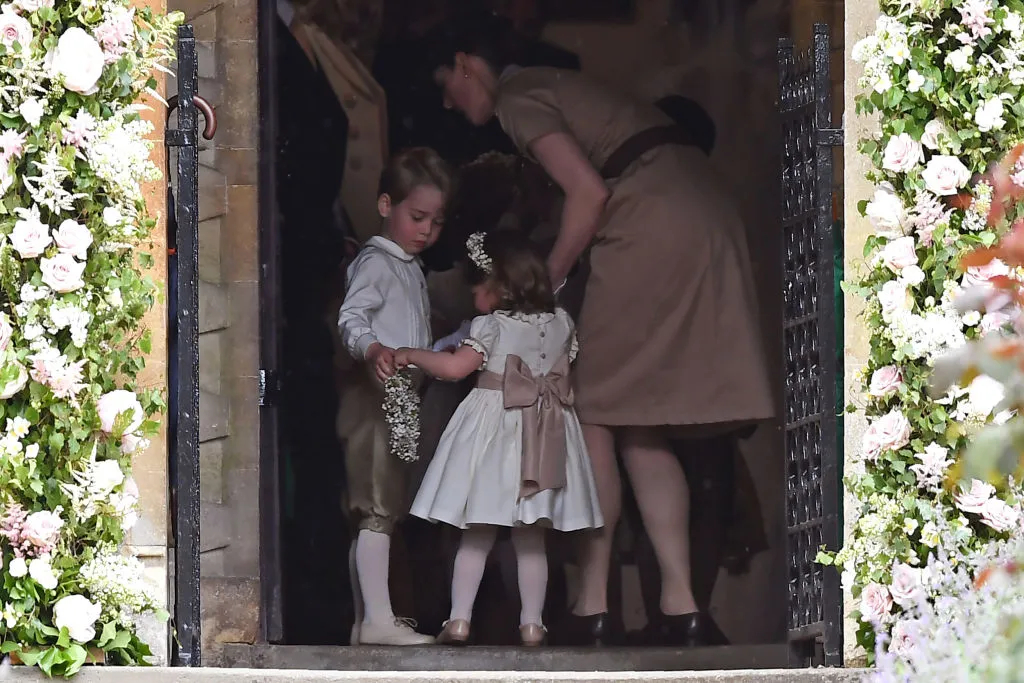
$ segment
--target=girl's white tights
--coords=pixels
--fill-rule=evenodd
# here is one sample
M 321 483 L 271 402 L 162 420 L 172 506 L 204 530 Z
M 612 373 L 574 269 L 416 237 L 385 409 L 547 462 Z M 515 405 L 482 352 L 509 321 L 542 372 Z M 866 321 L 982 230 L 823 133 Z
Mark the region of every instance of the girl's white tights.
M 531 527 L 512 528 L 512 541 L 516 552 L 521 603 L 521 625 L 532 624 L 542 624 L 542 614 L 548 575 L 543 528 Z M 496 538 L 497 528 L 492 526 L 481 526 L 464 530 L 454 564 L 452 587 L 452 605 L 450 619 L 471 620 L 472 610 L 486 564 L 486 560 Z

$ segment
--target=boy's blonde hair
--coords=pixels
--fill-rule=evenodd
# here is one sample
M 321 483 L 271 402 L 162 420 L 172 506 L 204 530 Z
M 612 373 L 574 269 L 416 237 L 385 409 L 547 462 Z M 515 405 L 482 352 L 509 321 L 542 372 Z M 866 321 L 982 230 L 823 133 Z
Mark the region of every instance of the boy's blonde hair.
M 390 197 L 393 204 L 400 204 L 417 186 L 428 185 L 437 187 L 446 198 L 451 196 L 453 177 L 450 167 L 435 150 L 425 147 L 415 147 L 403 151 L 392 157 L 382 172 L 378 188 L 378 196 L 386 194 Z

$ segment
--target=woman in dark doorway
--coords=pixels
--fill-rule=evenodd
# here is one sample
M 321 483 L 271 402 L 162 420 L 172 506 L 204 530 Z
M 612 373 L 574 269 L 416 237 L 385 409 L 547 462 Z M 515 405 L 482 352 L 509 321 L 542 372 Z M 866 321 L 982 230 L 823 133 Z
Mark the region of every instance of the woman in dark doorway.
M 559 233 L 548 260 L 554 284 L 562 283 L 581 254 L 590 247 L 590 272 L 579 322 L 581 352 L 576 372 L 577 404 L 598 485 L 606 528 L 590 537 L 582 559 L 582 587 L 570 620 L 556 637 L 564 644 L 602 643 L 614 638 L 607 620 L 608 569 L 622 497 L 615 448 L 620 451 L 662 574 L 660 614 L 654 621 L 663 644 L 693 645 L 703 643 L 703 627 L 691 586 L 688 529 L 689 495 L 685 474 L 669 446 L 670 437 L 724 434 L 773 416 L 773 404 L 762 351 L 743 225 L 705 155 L 663 111 L 600 85 L 580 73 L 545 67 L 520 68 L 515 37 L 501 19 L 485 16 L 473 21 L 451 21 L 436 38 L 430 61 L 446 107 L 457 109 L 478 126 L 496 117 L 519 151 L 535 159 L 566 194 Z

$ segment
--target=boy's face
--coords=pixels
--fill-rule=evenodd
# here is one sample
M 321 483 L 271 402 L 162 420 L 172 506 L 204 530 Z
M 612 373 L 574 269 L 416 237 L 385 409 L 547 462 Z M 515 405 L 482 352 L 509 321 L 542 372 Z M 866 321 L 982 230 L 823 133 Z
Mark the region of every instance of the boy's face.
M 384 235 L 396 243 L 407 253 L 413 255 L 419 254 L 436 242 L 443 227 L 445 198 L 442 192 L 436 187 L 429 185 L 422 185 L 415 188 L 401 203 L 393 204 L 389 195 L 385 194 L 381 195 L 378 201 L 378 211 L 385 220 Z

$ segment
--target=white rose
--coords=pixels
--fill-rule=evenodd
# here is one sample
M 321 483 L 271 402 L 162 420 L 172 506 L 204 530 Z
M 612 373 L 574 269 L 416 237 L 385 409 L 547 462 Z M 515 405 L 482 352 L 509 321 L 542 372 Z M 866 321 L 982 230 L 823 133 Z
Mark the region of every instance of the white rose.
M 900 272 L 900 276 L 906 283 L 912 287 L 915 287 L 923 283 L 926 278 L 924 271 L 918 265 L 911 265 L 906 267 Z
M 59 629 L 67 628 L 69 634 L 72 639 L 80 643 L 89 643 L 95 636 L 95 630 L 94 626 L 101 616 L 101 606 L 80 595 L 69 595 L 58 600 L 53 609 L 54 625 Z
M 983 506 L 980 515 L 981 521 L 996 531 L 1002 533 L 1010 530 L 1017 525 L 1020 517 L 1019 512 L 1014 508 L 1005 502 L 997 498 L 990 498 Z
M 75 260 L 70 254 L 61 253 L 51 258 L 43 258 L 40 262 L 43 283 L 58 293 L 68 293 L 82 288 L 85 284 L 82 278 L 86 265 Z
M 965 512 L 980 514 L 983 510 L 986 504 L 992 497 L 995 493 L 995 489 L 992 485 L 974 478 L 971 483 L 970 489 L 966 490 L 961 486 L 959 491 L 954 497 L 956 505 L 959 509 Z
M 16 369 L 18 374 L 11 380 L 5 384 L 0 385 L 0 400 L 5 400 L 11 398 L 19 392 L 26 386 L 29 376 L 25 367 L 17 361 L 14 361 L 3 368 L 5 370 L 13 365 Z
M 103 496 L 107 496 L 118 486 L 124 482 L 124 475 L 119 464 L 116 460 L 104 460 L 96 463 L 93 467 L 91 473 L 91 484 L 97 493 Z
M 121 224 L 123 221 L 122 215 L 118 208 L 111 206 L 104 208 L 102 215 L 103 222 L 109 227 L 115 227 Z
M 6 314 L 0 313 L 0 352 L 6 350 L 9 345 L 13 335 L 13 328 Z
M 878 294 L 878 298 L 882 309 L 883 314 L 888 315 L 894 314 L 898 311 L 909 311 L 912 304 L 912 300 L 906 284 L 898 280 L 892 280 L 885 283 Z
M 880 253 L 880 257 L 883 263 L 893 272 L 898 273 L 908 266 L 917 265 L 918 261 L 916 250 L 915 240 L 913 236 L 906 236 L 898 238 L 887 243 Z
M 0 41 L 10 53 L 17 42 L 23 54 L 29 51 L 33 35 L 31 24 L 24 18 L 13 12 L 9 6 L 4 6 L 0 16 Z
M 97 410 L 101 423 L 102 430 L 108 434 L 113 433 L 115 421 L 120 414 L 130 412 L 130 420 L 128 427 L 124 429 L 124 433 L 132 433 L 138 430 L 144 419 L 144 412 L 135 394 L 125 390 L 115 390 L 102 395 L 97 403 Z
M 64 220 L 54 234 L 54 239 L 61 253 L 68 253 L 81 260 L 86 260 L 88 247 L 93 243 L 93 237 L 91 231 L 85 226 L 73 220 Z
M 994 130 L 999 130 L 1003 128 L 1005 124 L 1003 117 L 1004 107 L 1002 101 L 997 97 L 986 100 L 975 113 L 974 120 L 981 132 L 988 132 Z
M 40 221 L 38 215 L 31 213 L 27 213 L 16 222 L 10 237 L 12 247 L 22 259 L 39 257 L 51 243 L 52 239 L 48 227 Z
M 869 395 L 876 397 L 884 397 L 896 393 L 902 385 L 902 376 L 899 368 L 893 365 L 889 365 L 875 370 L 870 381 Z
M 60 37 L 51 62 L 51 68 L 53 72 L 63 77 L 64 85 L 68 90 L 87 95 L 94 93 L 104 67 L 105 59 L 102 49 L 97 41 L 82 28 L 73 27 L 66 30 Z
M 38 558 L 30 560 L 28 566 L 29 570 L 29 574 L 34 581 L 46 590 L 54 590 L 57 586 L 59 582 L 57 577 L 52 568 L 49 557 L 43 556 Z
M 907 87 L 909 92 L 919 92 L 925 83 L 925 78 L 920 73 L 913 69 L 911 69 L 908 74 L 908 85 Z
M 26 560 L 21 557 L 15 557 L 10 562 L 8 570 L 9 574 L 14 578 L 22 578 L 28 574 L 28 566 Z
M 19 107 L 19 112 L 26 122 L 33 127 L 38 127 L 45 112 L 42 104 L 36 98 L 29 98 L 22 103 Z
M 909 609 L 918 603 L 924 596 L 921 583 L 921 570 L 900 562 L 895 566 L 892 573 L 892 580 L 889 590 L 895 602 L 905 609 Z
M 1005 397 L 1005 392 L 1002 384 L 986 375 L 980 375 L 973 380 L 967 388 L 970 402 L 974 407 L 979 415 L 987 416 L 992 414 Z
M 941 121 L 933 119 L 926 124 L 924 130 L 921 140 L 922 144 L 929 149 L 934 150 L 939 149 L 940 141 L 943 137 L 948 137 L 948 132 L 945 125 Z
M 965 185 L 970 179 L 970 171 L 955 156 L 941 155 L 936 155 L 929 160 L 922 174 L 928 190 L 934 194 L 941 196 L 955 195 L 959 189 Z
M 126 532 L 133 528 L 137 521 L 138 517 L 138 513 L 137 506 L 139 498 L 139 490 L 136 483 L 133 478 L 128 477 L 125 482 L 122 492 L 113 494 L 110 499 L 110 503 L 115 509 L 121 518 L 121 529 Z
M 948 54 L 945 59 L 945 63 L 952 67 L 955 72 L 962 73 L 971 69 L 973 56 L 973 49 L 966 45 Z
M 877 583 L 870 583 L 862 590 L 860 608 L 863 621 L 879 624 L 889 615 L 893 605 L 893 599 L 886 587 Z
M 901 234 L 905 219 L 905 211 L 902 200 L 895 193 L 891 185 L 884 183 L 876 188 L 873 198 L 866 207 L 865 213 L 875 228 L 885 235 Z
M 923 152 L 920 143 L 915 140 L 908 134 L 903 133 L 890 138 L 886 145 L 883 157 L 883 168 L 893 172 L 907 172 L 923 161 Z
M 54 7 L 54 0 L 14 0 L 14 5 L 27 12 L 34 12 L 43 7 L 50 8 Z

